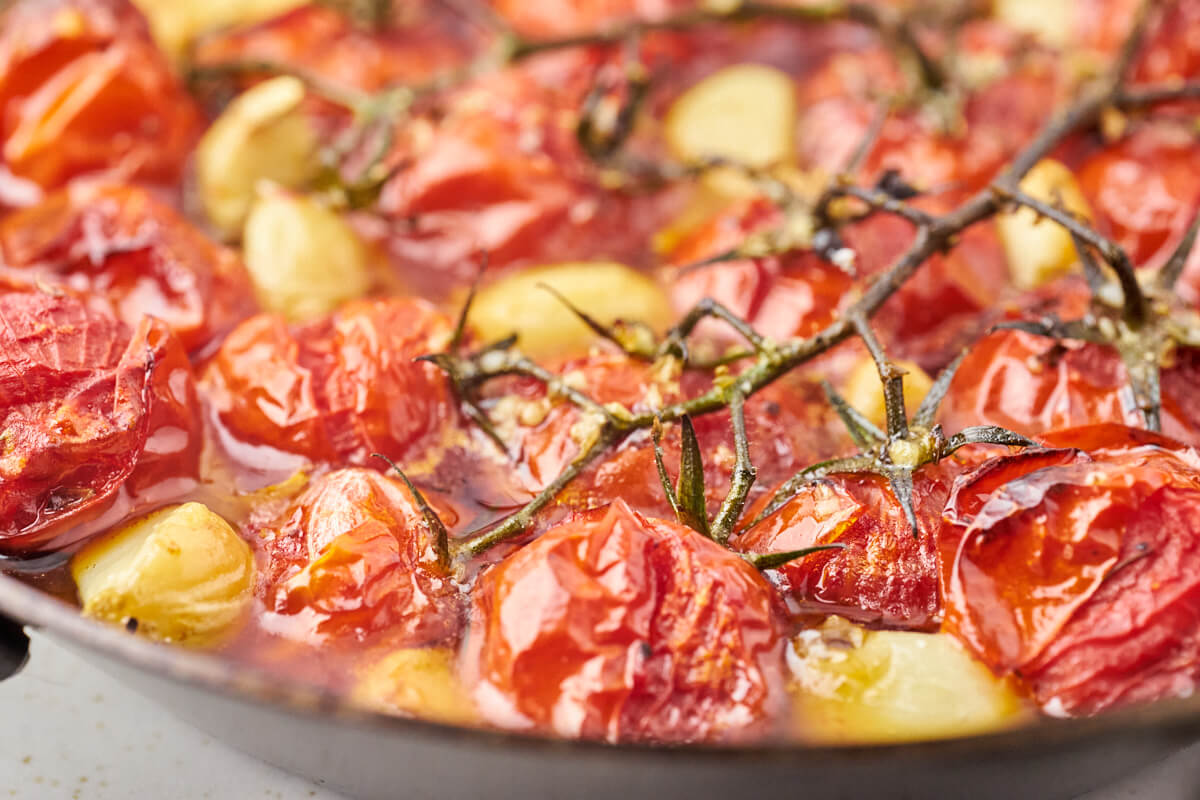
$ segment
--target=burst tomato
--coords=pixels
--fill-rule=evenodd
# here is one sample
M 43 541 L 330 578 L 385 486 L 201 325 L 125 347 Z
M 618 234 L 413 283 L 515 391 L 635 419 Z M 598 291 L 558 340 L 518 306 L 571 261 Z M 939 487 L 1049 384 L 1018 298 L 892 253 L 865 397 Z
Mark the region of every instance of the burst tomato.
M 76 174 L 102 170 L 126 177 L 174 181 L 199 131 L 200 118 L 196 108 L 152 40 L 144 19 L 127 0 L 58 0 L 42 3 L 24 0 L 9 7 L 0 20 L 0 156 L 6 169 L 45 188 L 54 188 Z
M 417 356 L 437 351 L 448 342 L 452 327 L 447 319 L 423 301 L 407 298 L 350 302 L 326 319 L 291 327 L 278 315 L 258 315 L 246 321 L 228 336 L 203 375 L 202 390 L 219 423 L 233 439 L 247 445 L 263 445 L 316 462 L 365 465 L 376 451 L 400 461 L 417 456 L 423 446 L 432 445 L 454 413 L 448 385 L 434 366 L 413 361 Z M 247 454 L 249 467 L 262 459 Z
M 0 552 L 19 554 L 66 548 L 136 512 L 179 497 L 194 486 L 199 445 L 197 405 L 191 369 L 181 345 L 162 323 L 146 317 L 133 329 L 73 297 L 0 281 L 0 466 Z
M 269 562 L 259 581 L 258 594 L 273 613 L 295 620 L 280 626 L 292 636 L 316 643 L 341 636 L 362 639 L 381 633 L 394 646 L 418 646 L 450 640 L 457 635 L 461 612 L 458 593 L 445 565 L 438 561 L 435 536 L 405 487 L 380 473 L 364 469 L 344 469 L 321 476 L 277 518 L 254 525 Z M 448 523 L 455 521 L 444 507 L 439 515 Z
M 216 244 L 174 210 L 141 187 L 75 184 L 52 194 L 36 206 L 10 215 L 0 222 L 0 267 L 48 283 L 69 287 L 132 326 L 148 313 L 168 324 L 189 352 L 202 355 L 240 320 L 255 311 L 252 286 L 235 252 Z
M 614 742 L 645 741 L 679 742 L 737 740 L 768 728 L 781 703 L 783 620 L 777 597 L 768 583 L 742 558 L 679 524 L 643 517 L 618 500 L 605 513 L 556 527 L 483 574 L 473 589 L 471 623 L 462 663 L 482 713 L 496 724 Z
M 1176 442 L 1117 424 L 1058 432 L 1044 438 L 1050 446 L 1087 448 L 1032 451 L 989 461 L 957 482 L 947 506 L 946 547 L 957 550 L 943 562 L 948 626 L 997 673 L 1016 672 L 1028 682 L 1036 699 L 1050 710 L 1074 714 L 1094 713 L 1121 703 L 1150 700 L 1192 690 L 1200 674 L 1196 632 L 1200 627 L 1200 455 Z

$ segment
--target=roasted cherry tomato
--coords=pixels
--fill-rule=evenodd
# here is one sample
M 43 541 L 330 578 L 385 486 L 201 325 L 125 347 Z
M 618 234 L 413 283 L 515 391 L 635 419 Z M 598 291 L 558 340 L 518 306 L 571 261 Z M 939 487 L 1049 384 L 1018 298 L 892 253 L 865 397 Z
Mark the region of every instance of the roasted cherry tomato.
M 1015 672 L 1027 681 L 1039 703 L 1052 713 L 1087 714 L 1128 702 L 1153 700 L 1191 690 L 1200 676 L 1200 654 L 1194 634 L 1200 624 L 1200 454 L 1169 439 L 1117 424 L 1056 432 L 1044 438 L 1048 445 L 1065 449 L 1030 451 L 989 461 L 957 482 L 948 503 L 944 544 L 958 550 L 944 562 L 947 624 L 996 673 Z
M 253 525 L 269 562 L 259 581 L 258 593 L 272 613 L 296 619 L 282 626 L 291 636 L 315 643 L 342 636 L 363 640 L 378 633 L 397 646 L 416 646 L 453 640 L 462 621 L 459 594 L 445 564 L 438 560 L 436 533 L 427 525 L 407 488 L 383 474 L 367 469 L 342 469 L 320 477 L 275 519 Z M 443 507 L 438 515 L 452 525 L 455 519 Z
M 48 190 L 83 172 L 104 171 L 123 176 L 168 181 L 175 180 L 199 131 L 200 118 L 197 109 L 153 42 L 144 19 L 128 0 L 23 0 L 10 6 L 0 19 L 0 156 L 8 171 Z
M 1065 427 L 1105 422 L 1144 425 L 1143 419 L 1131 392 L 1125 368 L 1114 348 L 1105 345 L 1053 339 L 1016 330 L 1003 330 L 992 333 L 973 346 L 960 367 L 941 410 L 941 419 L 949 430 L 977 424 L 999 425 L 1028 436 Z M 1161 374 L 1163 431 L 1191 444 L 1200 444 L 1200 350 L 1179 347 Z
M 419 455 L 420 447 L 432 444 L 454 414 L 450 389 L 437 367 L 413 359 L 443 348 L 452 334 L 449 321 L 425 302 L 409 298 L 350 302 L 326 319 L 291 327 L 278 315 L 258 315 L 246 321 L 229 335 L 203 375 L 202 387 L 220 425 L 236 440 L 247 445 L 264 445 L 317 462 L 365 465 L 376 451 L 400 461 Z M 247 454 L 251 464 L 259 460 Z M 230 454 L 239 457 L 236 446 Z
M 140 510 L 180 497 L 193 488 L 200 443 L 196 397 L 190 365 L 180 344 L 163 323 L 148 317 L 132 328 L 69 294 L 26 287 L 0 279 L 0 536 L 0 553 L 23 554 L 66 548 Z
M 833 613 L 866 623 L 905 629 L 931 629 L 940 624 L 942 609 L 939 587 L 940 562 L 938 547 L 942 511 L 957 464 L 953 460 L 923 468 L 915 477 L 914 502 L 920 529 L 915 535 L 885 478 L 869 474 L 836 475 L 808 485 L 776 512 L 740 535 L 735 543 L 739 550 L 756 553 L 786 552 L 824 544 L 844 544 L 844 549 L 818 553 L 781 567 L 782 584 L 800 613 Z M 755 518 L 763 503 L 750 507 L 747 518 Z
M 176 211 L 144 189 L 130 186 L 76 184 L 49 195 L 42 203 L 4 218 L 0 225 L 0 267 L 46 283 L 70 287 L 132 326 L 148 313 L 168 324 L 189 352 L 202 356 L 216 341 L 256 308 L 249 279 L 236 253 L 214 243 Z
M 677 523 L 642 517 L 618 499 L 604 512 L 554 528 L 481 575 L 473 591 L 470 627 L 463 656 L 464 671 L 484 717 L 501 726 L 552 731 L 560 735 L 618 742 L 643 741 L 674 742 L 739 740 L 768 729 L 781 704 L 784 624 L 778 598 L 771 586 L 741 557 Z

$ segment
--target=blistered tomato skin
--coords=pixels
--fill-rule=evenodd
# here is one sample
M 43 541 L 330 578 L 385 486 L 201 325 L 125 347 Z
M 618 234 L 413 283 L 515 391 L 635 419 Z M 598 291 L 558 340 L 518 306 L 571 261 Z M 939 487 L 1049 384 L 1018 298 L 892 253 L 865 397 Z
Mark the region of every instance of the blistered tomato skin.
M 379 472 L 363 469 L 343 469 L 320 477 L 279 518 L 256 526 L 269 562 L 257 591 L 271 612 L 295 621 L 280 628 L 313 643 L 348 638 L 362 640 L 383 634 L 395 646 L 420 646 L 454 640 L 461 620 L 458 590 L 437 553 L 436 540 L 404 486 Z
M 194 487 L 199 444 L 197 403 L 190 364 L 179 342 L 162 323 L 148 318 L 133 329 L 72 297 L 0 282 L 0 411 L 0 553 L 21 554 L 67 548 L 132 513 L 177 498 Z
M 265 445 L 318 462 L 365 465 L 376 451 L 400 460 L 412 455 L 454 417 L 452 397 L 443 375 L 432 365 L 413 361 L 420 355 L 441 350 L 449 339 L 451 326 L 448 320 L 423 301 L 405 298 L 353 301 L 323 320 L 289 327 L 279 315 L 259 315 L 246 321 L 229 335 L 205 372 L 202 383 L 204 395 L 217 420 L 234 439 L 252 445 Z
M 619 500 L 593 517 L 556 527 L 482 575 L 473 590 L 470 629 L 463 658 L 464 674 L 485 719 L 504 727 L 550 731 L 563 736 L 619 742 L 738 741 L 769 730 L 781 702 L 784 632 L 777 596 L 767 582 L 740 557 L 681 525 L 640 516 Z
M 915 477 L 915 496 L 920 532 L 914 536 L 901 507 L 883 478 L 872 475 L 840 475 L 803 487 L 798 494 L 775 513 L 735 539 L 736 548 L 751 553 L 787 552 L 824 544 L 842 544 L 844 549 L 816 554 L 781 567 L 782 586 L 803 613 L 834 613 L 862 622 L 893 628 L 920 630 L 936 629 L 941 620 L 942 608 L 939 585 L 940 562 L 937 543 L 940 532 L 942 507 L 949 489 L 949 467 L 938 465 L 921 470 Z M 763 504 L 750 508 L 747 516 L 754 519 Z
M 0 159 L 9 171 L 46 189 L 56 188 L 72 176 L 94 171 L 104 171 L 128 177 L 167 181 L 175 180 L 199 131 L 201 116 L 154 43 L 142 15 L 126 0 L 23 0 L 6 9 L 0 21 Z
M 113 184 L 76 184 L 51 194 L 38 204 L 5 217 L 0 224 L 0 269 L 22 278 L 63 286 L 86 295 L 92 304 L 111 313 L 133 327 L 146 315 L 153 315 L 171 327 L 189 353 L 200 356 L 214 348 L 218 339 L 256 309 L 249 279 L 236 253 L 215 243 L 170 206 L 143 188 Z
M 1129 701 L 1158 699 L 1192 688 L 1200 677 L 1195 633 L 1200 620 L 1200 455 L 1179 443 L 1117 424 L 1062 431 L 1045 437 L 1049 446 L 1079 445 L 1089 448 L 1033 451 L 989 461 L 957 482 L 946 509 L 944 576 L 948 627 L 998 674 L 1016 672 L 1028 683 L 1039 703 L 1058 713 L 1089 714 Z

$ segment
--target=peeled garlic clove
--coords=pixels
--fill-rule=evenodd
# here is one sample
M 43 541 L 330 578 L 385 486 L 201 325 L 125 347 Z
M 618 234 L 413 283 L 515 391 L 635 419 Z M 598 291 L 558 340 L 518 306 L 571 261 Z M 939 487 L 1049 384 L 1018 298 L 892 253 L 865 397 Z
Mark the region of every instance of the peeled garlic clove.
M 371 283 L 368 254 L 361 240 L 339 215 L 313 198 L 268 188 L 255 204 L 246 223 L 243 240 L 243 257 L 261 305 L 268 310 L 281 313 L 294 322 L 328 314 L 345 301 L 361 297 L 370 289 Z
M 353 688 L 351 697 L 354 702 L 375 710 L 456 724 L 470 724 L 478 721 L 478 716 L 468 694 L 456 676 L 454 653 L 448 648 L 430 648 L 403 649 L 389 654 L 367 669 Z
M 1075 35 L 1075 18 L 1076 4 L 1071 0 L 993 0 L 993 14 L 996 19 L 1017 30 L 1032 34 L 1048 45 L 1060 47 L 1070 44 Z
M 210 221 L 227 238 L 237 238 L 256 197 L 257 186 L 264 180 L 289 188 L 302 187 L 313 175 L 317 164 L 318 136 L 300 107 L 305 96 L 305 86 L 293 76 L 281 76 L 256 85 L 234 99 L 203 136 L 196 152 L 196 174 L 201 202 Z
M 1008 682 L 997 678 L 984 666 L 973 659 L 951 635 L 893 631 L 869 631 L 834 616 L 819 628 L 801 632 L 786 652 L 793 677 L 792 692 L 800 735 L 813 741 L 831 743 L 866 743 L 893 742 L 963 736 L 1011 727 L 1028 719 L 1029 710 Z
M 1019 288 L 1032 289 L 1048 283 L 1069 272 L 1077 262 L 1077 255 L 1070 233 L 1056 222 L 1040 217 L 1027 207 L 998 214 L 996 221 L 997 231 L 1005 250 L 1012 279 Z M 1027 194 L 1047 204 L 1060 206 L 1066 210 L 1086 219 L 1091 217 L 1090 208 L 1072 172 L 1059 161 L 1044 159 L 1035 165 L 1021 182 L 1021 189 Z
M 790 76 L 776 68 L 755 64 L 741 64 L 724 68 L 694 85 L 675 101 L 665 119 L 664 135 L 671 153 L 682 162 L 696 162 L 718 157 L 756 169 L 794 161 L 797 106 L 795 86 Z M 728 170 L 715 170 L 706 179 L 705 184 L 723 193 L 736 196 L 748 193 L 753 188 L 744 176 Z
M 196 645 L 209 643 L 232 630 L 244 617 L 251 604 L 254 569 L 253 552 L 226 521 L 201 504 L 193 502 L 158 511 L 88 545 L 70 563 L 85 616 L 117 624 L 135 624 L 138 632 L 156 640 Z
M 192 42 L 205 33 L 227 27 L 264 21 L 305 4 L 306 0 L 202 0 L 198 2 L 186 0 L 132 0 L 147 19 L 154 37 L 160 48 L 176 62 L 183 61 Z
M 596 338 L 596 334 L 543 285 L 553 288 L 573 305 L 606 326 L 618 320 L 644 323 L 656 330 L 664 330 L 672 321 L 672 312 L 669 299 L 663 289 L 649 277 L 621 264 L 606 262 L 576 262 L 538 267 L 515 272 L 480 290 L 470 310 L 469 323 L 483 341 L 494 341 L 516 333 L 523 352 L 535 357 L 546 357 L 584 351 Z
M 873 358 L 865 357 L 855 367 L 847 379 L 843 395 L 847 402 L 882 429 L 886 426 L 887 415 L 882 382 Z M 907 372 L 903 379 L 905 407 L 909 415 L 915 412 L 933 384 L 932 378 L 916 363 L 909 361 L 896 361 L 896 365 Z

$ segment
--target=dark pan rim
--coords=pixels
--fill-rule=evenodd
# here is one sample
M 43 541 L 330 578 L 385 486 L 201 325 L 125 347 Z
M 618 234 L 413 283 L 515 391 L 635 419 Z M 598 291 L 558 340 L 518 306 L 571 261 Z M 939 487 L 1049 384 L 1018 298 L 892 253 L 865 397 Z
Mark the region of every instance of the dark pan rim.
M 172 681 L 219 694 L 227 698 L 301 716 L 414 737 L 437 738 L 465 746 L 587 756 L 620 754 L 629 759 L 684 759 L 702 756 L 706 763 L 733 764 L 785 760 L 792 766 L 839 761 L 961 762 L 964 756 L 1009 755 L 1035 749 L 1061 751 L 1103 740 L 1137 735 L 1181 746 L 1200 737 L 1200 695 L 1161 701 L 1088 719 L 1047 719 L 1007 730 L 956 738 L 889 744 L 851 745 L 809 745 L 794 742 L 760 743 L 749 745 L 612 745 L 601 742 L 559 739 L 537 734 L 466 727 L 392 715 L 359 707 L 327 689 L 232 662 L 215 655 L 157 643 L 81 616 L 77 608 L 6 575 L 0 573 L 0 615 L 50 633 L 67 642 L 113 658 L 126 665 Z

